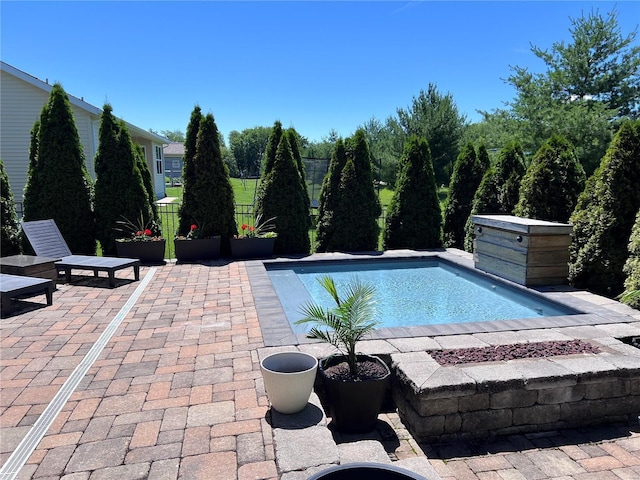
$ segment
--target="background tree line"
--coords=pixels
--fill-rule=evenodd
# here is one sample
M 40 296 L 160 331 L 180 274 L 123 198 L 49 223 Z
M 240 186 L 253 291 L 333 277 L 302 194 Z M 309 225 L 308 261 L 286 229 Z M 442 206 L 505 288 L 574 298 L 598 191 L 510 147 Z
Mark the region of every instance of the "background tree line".
M 504 81 L 514 89 L 514 98 L 492 111 L 481 111 L 481 122 L 471 123 L 459 111 L 452 95 L 441 91 L 436 84 L 430 83 L 413 98 L 408 106 L 399 108 L 384 120 L 371 117 L 356 128 L 364 130 L 371 152 L 374 179 L 394 188 L 399 171 L 399 161 L 408 138 L 413 135 L 426 139 L 429 144 L 437 186 L 449 185 L 454 163 L 462 148 L 469 143 L 484 143 L 494 162 L 498 151 L 512 140 L 517 140 L 522 147 L 527 166 L 537 150 L 554 134 L 560 135 L 575 147 L 577 157 L 587 176 L 593 173 L 623 119 L 637 119 L 640 114 L 640 47 L 636 43 L 637 30 L 627 33 L 620 32 L 615 9 L 603 15 L 597 10 L 570 21 L 571 41 L 556 42 L 548 50 L 532 45 L 531 52 L 544 63 L 544 73 L 535 73 L 518 66 L 511 67 L 511 74 Z M 259 176 L 262 167 L 260 163 L 267 144 L 270 128 L 259 126 L 229 133 L 228 150 L 222 140 L 223 155 L 233 176 Z M 302 157 L 329 159 L 339 135 L 334 129 L 317 142 L 298 136 Z M 184 138 L 180 131 L 163 131 L 170 139 Z

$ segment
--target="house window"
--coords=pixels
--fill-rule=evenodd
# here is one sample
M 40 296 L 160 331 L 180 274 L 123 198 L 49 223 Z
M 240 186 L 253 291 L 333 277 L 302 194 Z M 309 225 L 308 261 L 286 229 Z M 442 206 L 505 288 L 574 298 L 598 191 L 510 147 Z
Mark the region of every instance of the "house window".
M 172 162 L 172 168 L 178 170 L 181 168 L 181 161 L 177 159 L 174 159 Z
M 156 173 L 158 174 L 162 174 L 163 170 L 162 165 L 162 149 L 160 146 L 156 146 L 155 149 L 155 153 Z

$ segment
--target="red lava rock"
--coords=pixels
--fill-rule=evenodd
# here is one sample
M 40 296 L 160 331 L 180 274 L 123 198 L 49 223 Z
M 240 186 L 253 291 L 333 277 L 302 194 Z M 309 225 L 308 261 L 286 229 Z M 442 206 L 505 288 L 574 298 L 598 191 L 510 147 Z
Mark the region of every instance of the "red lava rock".
M 454 349 L 447 349 L 428 352 L 440 365 L 447 366 L 470 363 L 510 360 L 524 358 L 542 358 L 554 356 L 588 353 L 596 354 L 602 352 L 599 348 L 581 340 L 573 340 L 569 341 L 551 341 L 481 347 Z

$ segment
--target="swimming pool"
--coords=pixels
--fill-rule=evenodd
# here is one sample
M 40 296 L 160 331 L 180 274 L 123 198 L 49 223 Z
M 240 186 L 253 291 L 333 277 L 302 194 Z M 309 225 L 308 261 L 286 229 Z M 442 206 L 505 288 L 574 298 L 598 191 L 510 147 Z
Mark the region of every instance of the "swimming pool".
M 503 282 L 435 256 L 430 258 L 406 259 L 378 259 L 343 261 L 265 263 L 266 270 L 294 335 L 304 333 L 308 327 L 295 325 L 295 321 L 301 318 L 300 307 L 309 301 L 333 307 L 331 299 L 316 280 L 320 277 L 329 274 L 334 278 L 339 290 L 351 279 L 355 277 L 376 287 L 377 310 L 381 328 L 403 328 L 427 325 L 455 324 L 574 315 L 582 312 Z

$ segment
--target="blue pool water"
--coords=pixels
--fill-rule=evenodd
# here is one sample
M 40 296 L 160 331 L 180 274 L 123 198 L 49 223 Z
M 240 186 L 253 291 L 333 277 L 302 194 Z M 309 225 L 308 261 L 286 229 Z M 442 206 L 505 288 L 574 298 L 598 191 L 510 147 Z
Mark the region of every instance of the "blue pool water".
M 579 312 L 555 303 L 442 260 L 436 259 L 373 261 L 287 263 L 266 265 L 269 276 L 288 319 L 295 333 L 304 333 L 309 327 L 293 325 L 295 321 L 301 318 L 300 307 L 309 301 L 333 308 L 333 301 L 317 281 L 319 277 L 329 274 L 334 278 L 339 292 L 343 291 L 344 285 L 355 277 L 376 287 L 377 312 L 381 327 L 396 327 L 531 318 L 575 314 Z

